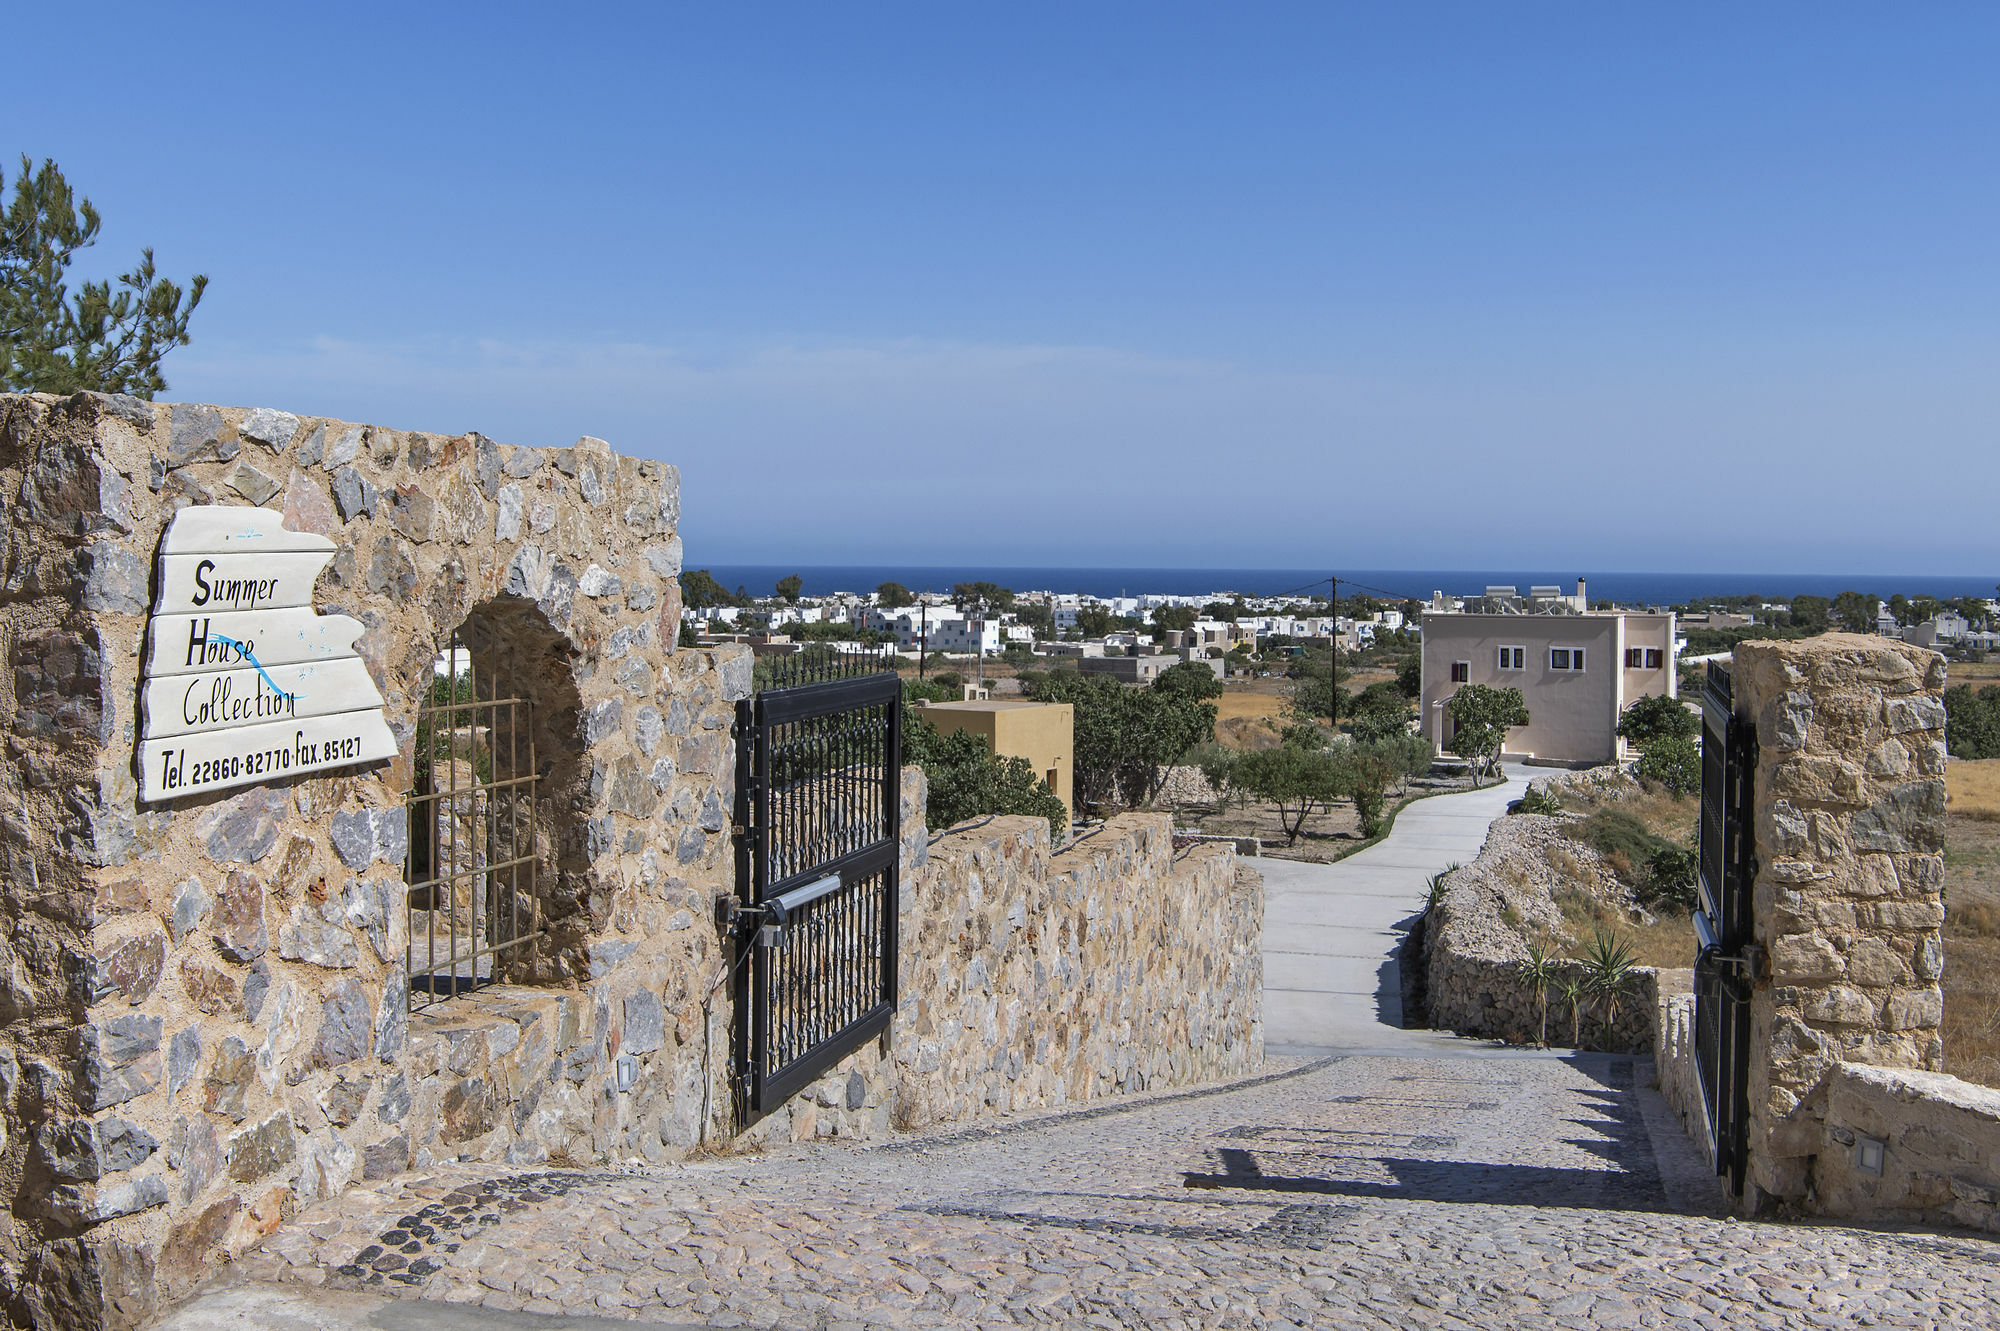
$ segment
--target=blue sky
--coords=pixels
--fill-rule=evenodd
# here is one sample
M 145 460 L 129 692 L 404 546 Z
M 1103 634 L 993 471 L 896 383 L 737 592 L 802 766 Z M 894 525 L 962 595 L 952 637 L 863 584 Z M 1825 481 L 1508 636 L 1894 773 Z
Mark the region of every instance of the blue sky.
M 11 17 L 0 152 L 53 156 L 108 217 L 89 270 L 110 270 L 150 243 L 167 273 L 211 275 L 192 344 L 168 359 L 169 398 L 260 405 L 543 445 L 589 434 L 681 466 L 692 562 L 1474 567 L 1983 573 L 2000 565 L 1993 520 L 2000 434 L 2000 11 L 1981 6 L 1465 5 L 837 5 L 90 7 L 37 6 Z

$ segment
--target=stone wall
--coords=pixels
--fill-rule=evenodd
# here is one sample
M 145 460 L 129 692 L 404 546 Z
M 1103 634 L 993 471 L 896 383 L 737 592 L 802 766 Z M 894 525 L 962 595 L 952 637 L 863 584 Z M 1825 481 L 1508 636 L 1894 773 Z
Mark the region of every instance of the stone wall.
M 1580 857 L 1596 854 L 1564 836 L 1556 818 L 1527 814 L 1496 819 L 1476 860 L 1451 874 L 1442 897 L 1426 911 L 1423 957 L 1429 1025 L 1461 1035 L 1522 1043 L 1535 1043 L 1541 1030 L 1541 1000 L 1520 970 L 1528 958 L 1527 929 L 1555 930 L 1561 918 L 1550 897 L 1549 847 L 1560 844 Z M 1581 1013 L 1581 1042 L 1589 1048 L 1617 1052 L 1647 1052 L 1654 1046 L 1660 985 L 1660 973 L 1649 967 L 1637 967 L 1614 1015 L 1586 1002 Z M 1552 1045 L 1573 1041 L 1572 1015 L 1553 984 L 1547 992 L 1547 1035 Z M 1584 974 L 1583 963 L 1564 959 L 1557 968 L 1561 977 Z
M 2000 1234 L 2000 1090 L 1974 1085 L 1940 1073 L 1873 1067 L 1844 1062 L 1827 1071 L 1802 1106 L 1817 1124 L 1819 1143 L 1813 1157 L 1811 1210 L 1829 1216 L 1899 1219 L 1976 1228 Z
M 1807 1198 L 1823 1130 L 1806 1102 L 1822 1079 L 1842 1062 L 1940 1072 L 1944 787 L 1944 661 L 1933 652 L 1878 638 L 1837 634 L 1797 642 L 1741 644 L 1736 651 L 1733 683 L 1736 709 L 1756 725 L 1759 755 L 1754 774 L 1755 939 L 1768 963 L 1752 1001 L 1748 1207 Z
M 1072 1104 L 1117 1094 L 1245 1075 L 1262 1064 L 1262 885 L 1227 846 L 1203 846 L 1175 855 L 1167 815 L 1124 815 L 1058 852 L 1051 847 L 1047 820 L 1000 816 L 931 843 L 920 870 L 904 880 L 902 994 L 886 1057 L 871 1047 L 759 1126 L 767 1134 L 793 1137 L 881 1135 L 885 1128 L 916 1129 L 979 1116 Z
M 1699 1143 L 1706 1145 L 1706 1116 L 1695 1047 L 1695 996 L 1691 993 L 1673 993 L 1662 997 L 1659 1004 L 1654 1060 L 1657 1088 L 1692 1137 Z
M 730 706 L 751 681 L 746 651 L 678 651 L 678 474 L 586 439 L 567 449 L 506 448 L 477 435 L 446 437 L 293 415 L 85 395 L 0 397 L 0 489 L 10 510 L 0 546 L 5 764 L 0 764 L 5 941 L 0 950 L 0 1298 L 13 1320 L 57 1327 L 129 1324 L 306 1203 L 360 1174 L 506 1150 L 521 1158 L 651 1156 L 695 1141 L 704 1102 L 722 1123 L 719 1081 L 705 1097 L 701 1001 L 720 965 L 711 899 L 729 889 Z M 342 547 L 317 585 L 317 609 L 350 613 L 367 627 L 358 645 L 404 748 L 388 763 L 142 807 L 132 771 L 141 644 L 160 534 L 182 504 L 265 504 Z M 542 730 L 540 911 L 548 934 L 505 978 L 564 987 L 567 995 L 471 1037 L 458 1003 L 411 1018 L 402 877 L 415 710 L 450 634 L 463 627 L 509 656 Z M 639 1061 L 632 1094 L 607 1094 L 620 1054 Z M 538 1062 L 559 1047 L 566 1062 L 551 1080 Z
M 564 1164 L 665 1161 L 736 1131 L 728 1083 L 732 1015 L 714 901 L 733 892 L 731 719 L 752 681 L 747 649 L 678 650 L 678 475 L 587 439 L 568 449 L 519 448 L 293 415 L 84 395 L 0 397 L 0 651 L 0 865 L 0 1194 L 0 1305 L 14 1324 L 72 1328 L 136 1325 L 297 1211 L 351 1183 L 450 1160 Z M 1043 823 L 1005 818 L 930 842 L 919 772 L 904 781 L 903 999 L 887 1044 L 865 1047 L 749 1136 L 853 1136 L 1253 1071 L 1261 1060 L 1261 892 L 1239 881 L 1227 846 L 1173 854 L 1166 818 L 1127 817 L 1056 853 Z M 160 534 L 182 504 L 268 505 L 342 547 L 316 587 L 316 609 L 362 620 L 360 648 L 402 747 L 394 761 L 158 804 L 138 804 L 132 764 L 141 644 Z M 541 773 L 535 816 L 542 939 L 502 966 L 493 987 L 413 1011 L 403 869 L 418 706 L 455 631 L 534 703 Z

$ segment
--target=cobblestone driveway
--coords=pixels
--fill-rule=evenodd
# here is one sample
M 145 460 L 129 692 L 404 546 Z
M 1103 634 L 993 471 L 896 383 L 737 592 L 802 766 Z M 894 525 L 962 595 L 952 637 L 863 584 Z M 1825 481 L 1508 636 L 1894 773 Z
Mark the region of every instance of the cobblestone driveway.
M 1703 1167 L 1656 1097 L 1637 1088 L 1649 1065 L 1610 1056 L 1431 1058 L 1353 1057 L 1316 1062 L 1236 1088 L 1185 1093 L 866 1148 L 820 1143 L 762 1157 L 638 1173 L 433 1174 L 409 1177 L 304 1214 L 243 1264 L 246 1276 L 519 1309 L 725 1326 L 1479 1327 L 2000 1326 L 2000 1247 L 1977 1238 L 1716 1219 Z

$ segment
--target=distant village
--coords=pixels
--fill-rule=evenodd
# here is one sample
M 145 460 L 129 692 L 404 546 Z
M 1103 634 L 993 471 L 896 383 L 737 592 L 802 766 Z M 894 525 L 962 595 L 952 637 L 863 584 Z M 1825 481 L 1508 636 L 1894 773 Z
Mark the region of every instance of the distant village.
M 685 621 L 702 641 L 744 641 L 760 655 L 787 654 L 817 640 L 848 648 L 971 657 L 1040 657 L 1142 682 L 1158 670 L 1129 663 L 1146 658 L 1211 661 L 1219 676 L 1338 643 L 1344 652 L 1362 651 L 1382 641 L 1413 647 L 1425 616 L 1667 614 L 1675 617 L 1674 655 L 1714 656 L 1713 641 L 1793 630 L 1789 636 L 1835 628 L 1863 631 L 1941 650 L 2000 651 L 2000 599 L 1970 599 L 1947 603 L 1928 598 L 1798 597 L 1793 602 L 1726 597 L 1704 606 L 1636 606 L 1589 599 L 1586 579 L 1574 588 L 1490 586 L 1471 596 L 1435 591 L 1426 599 L 1344 595 L 1332 614 L 1325 594 L 1257 597 L 1225 589 L 1202 595 L 1144 594 L 1109 597 L 1041 590 L 1014 591 L 985 583 L 962 585 L 950 593 L 917 593 L 890 582 L 869 593 L 837 592 L 823 597 L 698 595 L 703 574 L 691 574 Z M 1873 611 L 1843 603 L 1851 598 L 1871 602 Z

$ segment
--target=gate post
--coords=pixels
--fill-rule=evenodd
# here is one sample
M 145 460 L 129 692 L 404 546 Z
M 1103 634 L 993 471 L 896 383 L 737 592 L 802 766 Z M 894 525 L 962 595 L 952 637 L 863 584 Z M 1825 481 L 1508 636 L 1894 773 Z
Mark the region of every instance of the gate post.
M 1751 1007 L 1746 1212 L 1807 1195 L 1812 1155 L 1826 1148 L 1809 1092 L 1839 1062 L 1941 1071 L 1944 778 L 1944 662 L 1936 653 L 1879 637 L 1834 634 L 1795 642 L 1744 642 L 1735 649 L 1735 704 L 1757 729 L 1758 755 L 1754 781 L 1754 932 L 1760 955 Z

